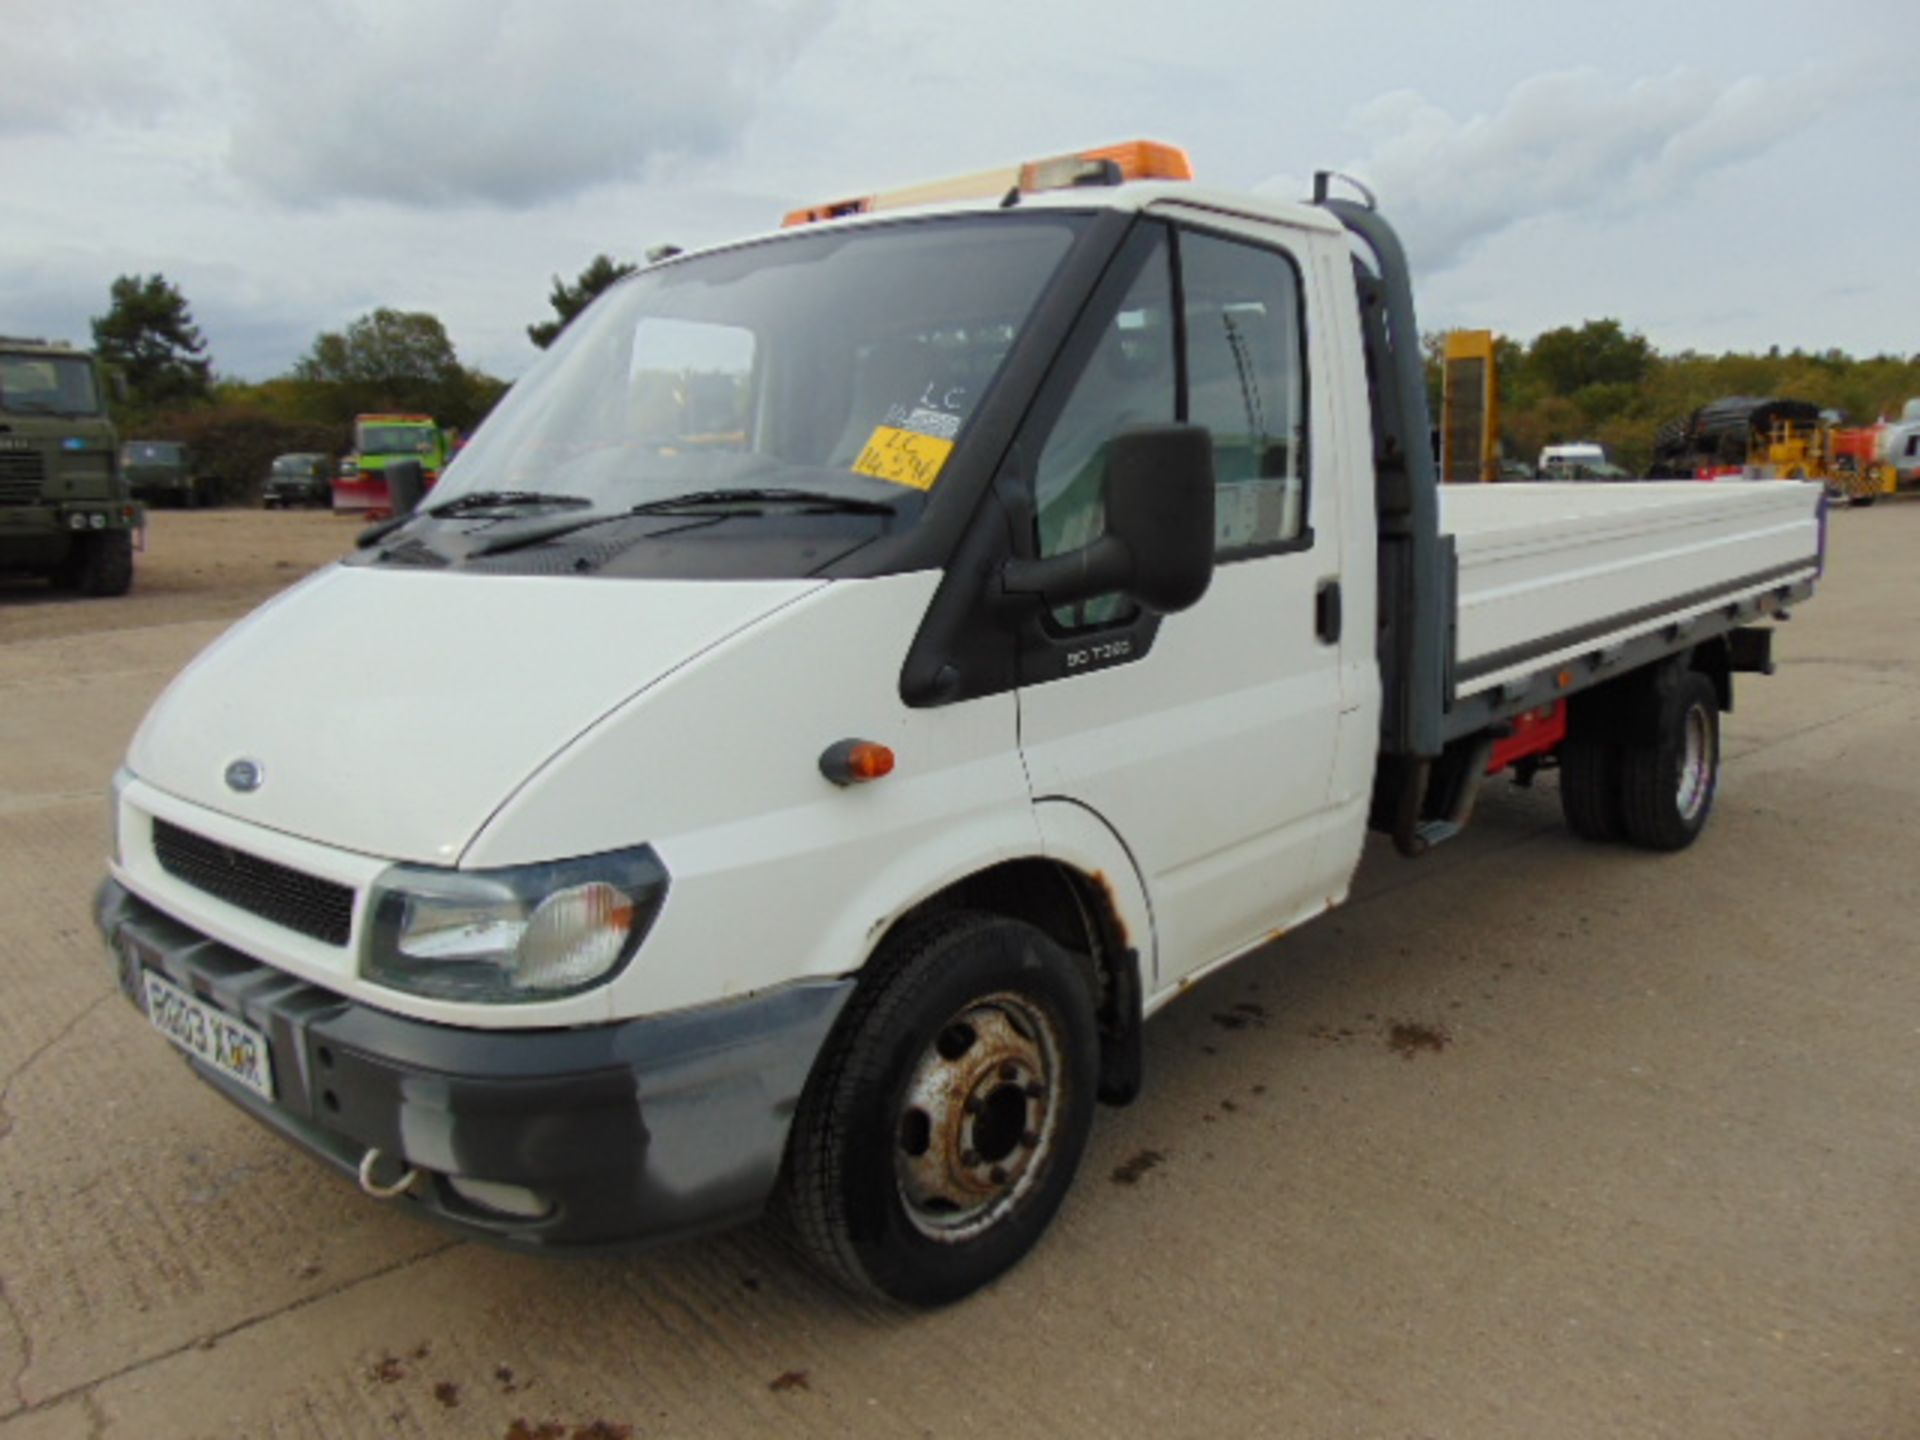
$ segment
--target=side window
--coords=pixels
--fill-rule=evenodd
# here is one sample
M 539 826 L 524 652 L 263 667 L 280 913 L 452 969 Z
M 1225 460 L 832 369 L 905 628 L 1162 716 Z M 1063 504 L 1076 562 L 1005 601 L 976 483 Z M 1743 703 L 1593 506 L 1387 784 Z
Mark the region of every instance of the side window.
M 1104 330 L 1047 438 L 1036 463 L 1035 487 L 1038 552 L 1043 557 L 1073 551 L 1096 540 L 1105 530 L 1104 494 L 1107 449 L 1114 435 L 1133 425 L 1174 422 L 1177 410 L 1174 319 L 1168 245 L 1161 239 Z M 1107 595 L 1055 612 L 1056 623 L 1069 628 L 1108 624 L 1132 614 L 1132 605 L 1119 595 Z
M 1222 559 L 1286 545 L 1304 536 L 1306 523 L 1306 395 L 1299 272 L 1283 254 L 1257 246 L 1190 232 L 1180 236 L 1188 389 L 1187 419 L 1212 432 L 1216 483 L 1216 554 Z

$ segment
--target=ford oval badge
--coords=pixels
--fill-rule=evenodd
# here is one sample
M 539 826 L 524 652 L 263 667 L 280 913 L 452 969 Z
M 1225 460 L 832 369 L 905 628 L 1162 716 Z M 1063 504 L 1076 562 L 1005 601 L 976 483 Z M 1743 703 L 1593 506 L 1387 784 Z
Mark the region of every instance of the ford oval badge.
M 228 788 L 239 793 L 250 793 L 259 789 L 264 780 L 264 769 L 258 762 L 248 759 L 237 759 L 226 767 L 224 778 Z

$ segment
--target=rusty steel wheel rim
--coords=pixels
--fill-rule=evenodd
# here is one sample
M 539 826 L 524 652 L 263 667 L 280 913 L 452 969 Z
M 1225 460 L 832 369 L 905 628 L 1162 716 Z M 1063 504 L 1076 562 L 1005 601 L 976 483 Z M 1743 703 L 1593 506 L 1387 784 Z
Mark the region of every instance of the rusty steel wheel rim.
M 972 1002 L 941 1025 L 907 1079 L 894 1128 L 895 1172 L 906 1214 L 922 1235 L 955 1244 L 982 1234 L 1017 1208 L 1044 1172 L 1057 1134 L 1063 1042 L 1054 1021 L 1043 1008 L 1019 994 L 999 993 Z

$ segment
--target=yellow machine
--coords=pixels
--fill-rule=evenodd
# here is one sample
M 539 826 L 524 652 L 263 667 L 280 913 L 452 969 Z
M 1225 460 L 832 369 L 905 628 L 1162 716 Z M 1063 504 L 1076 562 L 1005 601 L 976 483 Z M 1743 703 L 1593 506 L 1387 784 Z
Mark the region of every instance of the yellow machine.
M 1777 419 L 1762 436 L 1756 434 L 1750 454 L 1750 466 L 1759 476 L 1823 481 L 1836 499 L 1843 498 L 1853 505 L 1868 505 L 1882 495 L 1895 493 L 1895 470 L 1878 455 L 1878 427 L 1840 428 L 1824 422 L 1806 423 Z
M 1442 363 L 1442 404 L 1439 430 L 1441 479 L 1445 483 L 1487 483 L 1499 480 L 1499 422 L 1494 334 L 1484 330 L 1460 330 L 1447 333 Z

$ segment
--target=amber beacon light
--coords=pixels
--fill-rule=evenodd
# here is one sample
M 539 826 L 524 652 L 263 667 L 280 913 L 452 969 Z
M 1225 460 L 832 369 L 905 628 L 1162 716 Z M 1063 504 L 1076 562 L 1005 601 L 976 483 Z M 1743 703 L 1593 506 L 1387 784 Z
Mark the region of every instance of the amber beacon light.
M 856 196 L 789 211 L 782 222 L 787 227 L 849 216 L 927 204 L 1031 194 L 1088 185 L 1112 185 L 1134 180 L 1192 180 L 1193 172 L 1188 154 L 1178 147 L 1154 141 L 1136 140 L 872 194 Z

